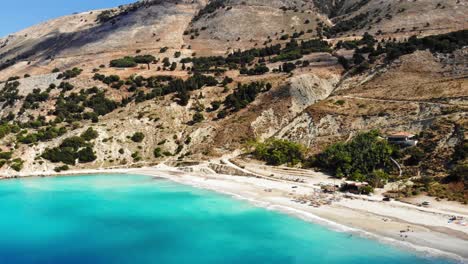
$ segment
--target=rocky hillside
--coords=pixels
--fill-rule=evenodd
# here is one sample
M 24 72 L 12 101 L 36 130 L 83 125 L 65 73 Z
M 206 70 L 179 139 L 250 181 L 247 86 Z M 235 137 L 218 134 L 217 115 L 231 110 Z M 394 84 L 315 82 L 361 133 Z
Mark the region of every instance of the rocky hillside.
M 404 1 L 344 0 L 329 1 L 317 0 L 190 0 L 150 1 L 146 0 L 107 10 L 97 10 L 54 19 L 0 39 L 0 174 L 7 174 L 70 169 L 144 165 L 177 159 L 200 160 L 215 158 L 243 149 L 248 141 L 277 137 L 295 141 L 308 147 L 310 153 L 317 153 L 331 143 L 348 139 L 360 131 L 378 129 L 384 133 L 404 131 L 418 134 L 430 131 L 440 139 L 430 151 L 433 158 L 439 153 L 451 154 L 465 139 L 466 118 L 468 105 L 467 64 L 467 20 L 468 6 L 464 1 L 452 0 L 443 2 L 428 0 Z M 429 163 L 424 173 L 447 174 L 450 165 L 439 159 L 432 167 Z

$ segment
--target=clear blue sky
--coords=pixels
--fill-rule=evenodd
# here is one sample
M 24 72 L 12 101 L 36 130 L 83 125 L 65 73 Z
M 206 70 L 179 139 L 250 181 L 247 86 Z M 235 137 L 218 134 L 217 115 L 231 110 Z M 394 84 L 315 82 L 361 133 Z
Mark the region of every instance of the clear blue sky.
M 2 37 L 28 27 L 49 19 L 65 15 L 71 14 L 75 12 L 81 12 L 90 10 L 116 6 L 129 3 L 136 2 L 136 0 L 1 0 L 0 7 L 0 37 Z

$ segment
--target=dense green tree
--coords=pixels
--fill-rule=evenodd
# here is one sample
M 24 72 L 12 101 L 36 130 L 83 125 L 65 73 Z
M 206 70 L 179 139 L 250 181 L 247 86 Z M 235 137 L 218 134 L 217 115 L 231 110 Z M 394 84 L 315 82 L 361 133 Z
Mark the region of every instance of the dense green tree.
M 91 127 L 86 130 L 86 131 L 82 133 L 80 137 L 84 139 L 85 141 L 89 141 L 97 138 L 98 136 L 98 132 L 96 131 Z
M 154 56 L 150 55 L 139 55 L 135 57 L 134 56 L 134 61 L 139 64 L 147 64 L 148 70 L 150 69 L 150 63 L 152 63 L 156 58 Z
M 292 166 L 295 165 L 303 160 L 305 148 L 299 144 L 285 140 L 274 139 L 270 139 L 263 143 L 256 143 L 254 152 L 252 154 L 258 159 L 265 161 L 270 165 L 278 165 L 287 164 Z
M 141 143 L 145 137 L 145 135 L 144 134 L 140 132 L 138 132 L 134 133 L 131 137 L 131 140 L 137 143 Z
M 363 174 L 366 180 L 372 172 L 378 170 L 382 170 L 387 173 L 392 167 L 391 157 L 393 150 L 392 146 L 387 143 L 387 141 L 382 139 L 377 131 L 371 131 L 366 133 L 362 133 L 356 136 L 352 141 L 345 143 L 337 143 L 330 146 L 323 152 L 316 156 L 316 165 L 330 171 L 337 177 L 348 177 L 352 178 L 358 173 Z

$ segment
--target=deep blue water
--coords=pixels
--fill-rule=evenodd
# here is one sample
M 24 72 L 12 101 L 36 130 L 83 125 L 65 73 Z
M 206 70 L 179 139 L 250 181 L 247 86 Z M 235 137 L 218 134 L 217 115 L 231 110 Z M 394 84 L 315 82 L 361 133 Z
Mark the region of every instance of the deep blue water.
M 227 196 L 147 176 L 129 175 L 90 176 L 37 178 L 0 181 L 0 263 L 69 263 L 130 263 L 134 264 L 155 263 L 240 263 L 244 264 L 277 263 L 412 263 L 450 263 L 446 260 L 427 258 L 371 240 L 333 231 L 319 225 L 309 223 L 291 216 L 255 207 L 244 201 L 240 201 Z

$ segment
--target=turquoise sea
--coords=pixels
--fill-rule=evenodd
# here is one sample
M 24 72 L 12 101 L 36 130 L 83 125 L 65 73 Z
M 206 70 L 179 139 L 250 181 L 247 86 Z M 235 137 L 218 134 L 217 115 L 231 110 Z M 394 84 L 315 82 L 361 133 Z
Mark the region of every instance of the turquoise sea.
M 447 260 L 419 256 L 414 252 L 407 251 L 354 235 L 333 231 L 320 225 L 310 223 L 288 215 L 256 207 L 246 202 L 223 195 L 147 176 L 133 175 L 95 175 L 91 176 L 34 178 L 0 181 L 0 263 L 48 263 L 123 263 L 141 264 L 150 263 L 160 264 L 171 263 L 231 263 L 254 264 L 321 263 L 412 263 L 452 263 Z

